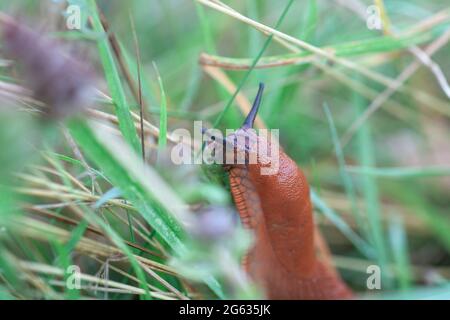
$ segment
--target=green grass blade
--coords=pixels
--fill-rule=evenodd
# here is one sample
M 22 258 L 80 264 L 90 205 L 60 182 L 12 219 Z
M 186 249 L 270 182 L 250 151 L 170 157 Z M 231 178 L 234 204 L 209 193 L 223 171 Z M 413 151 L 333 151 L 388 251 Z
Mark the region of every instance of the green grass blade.
M 390 36 L 384 36 L 356 41 L 346 42 L 330 46 L 321 47 L 322 50 L 334 52 L 337 57 L 348 57 L 398 51 L 403 50 L 415 45 L 419 45 L 435 39 L 440 33 L 427 32 L 429 33 L 400 36 L 395 38 Z M 310 52 L 303 51 L 299 53 L 292 53 L 262 57 L 259 60 L 256 67 L 261 67 L 276 63 L 286 63 L 290 61 L 294 61 L 298 64 L 303 63 L 309 64 L 312 60 L 307 58 L 314 55 Z M 233 66 L 247 67 L 251 66 L 253 60 L 246 58 L 233 58 L 215 55 L 211 55 L 211 58 L 218 62 Z
M 432 288 L 424 287 L 417 287 L 414 291 L 394 293 L 387 294 L 380 296 L 381 299 L 392 300 L 450 300 L 450 282 L 437 287 Z
M 382 271 L 382 277 L 385 288 L 389 288 L 391 285 L 391 277 L 388 276 L 388 252 L 381 216 L 378 185 L 376 179 L 370 176 L 363 176 L 361 180 L 361 186 L 367 209 L 367 217 L 371 241 L 376 252 L 376 259 L 378 264 Z M 375 161 L 374 148 L 370 126 L 367 122 L 359 131 L 357 135 L 357 149 L 359 161 L 363 166 L 375 166 Z M 366 102 L 358 93 L 354 93 L 354 103 L 358 115 L 363 113 Z
M 207 52 L 212 53 L 212 54 L 216 52 L 215 46 L 213 40 L 212 32 L 210 23 L 208 18 L 202 5 L 197 2 L 195 2 L 196 11 L 200 22 L 200 26 L 202 30 L 203 42 L 205 44 Z
M 146 171 L 143 165 L 139 165 L 131 155 L 128 163 L 117 155 L 115 151 L 122 153 L 129 151 L 114 149 L 116 145 L 102 139 L 86 122 L 73 120 L 69 125 L 72 133 L 76 140 L 90 158 L 95 162 L 114 185 L 122 190 L 124 196 L 132 202 L 147 221 L 175 251 L 185 250 L 184 245 L 180 239 L 182 233 L 179 225 L 174 218 L 158 210 L 158 205 L 151 196 L 151 193 L 147 187 L 151 180 L 147 175 L 148 181 L 143 181 L 144 172 L 139 171 Z
M 407 186 L 403 184 L 401 188 L 395 185 L 387 185 L 383 187 L 397 200 L 401 202 L 406 207 L 410 213 L 415 215 L 426 224 L 440 241 L 449 253 L 450 251 L 450 221 L 445 215 L 427 202 L 420 193 L 415 190 L 412 186 Z
M 326 102 L 323 106 L 330 130 L 331 135 L 339 168 L 339 172 L 343 183 L 346 194 L 351 204 L 351 210 L 354 218 L 360 231 L 364 234 L 368 234 L 367 226 L 364 222 L 360 211 L 357 205 L 356 197 L 356 193 L 355 188 L 351 176 L 346 172 L 345 167 L 346 166 L 344 152 L 342 149 L 336 127 L 335 126 L 333 118 L 329 108 Z
M 171 248 L 175 255 L 183 255 L 187 249 L 183 241 L 187 236 L 180 224 L 189 223 L 191 217 L 185 210 L 185 206 L 154 170 L 143 164 L 136 154 L 131 153 L 127 146 L 112 138 L 99 127 L 91 126 L 83 121 L 74 119 L 68 124 L 73 136 L 83 149 L 90 159 L 94 161 L 115 186 L 121 189 L 124 197 L 134 205 L 142 216 L 162 238 L 167 246 Z M 205 280 L 210 287 L 219 297 L 224 297 L 219 283 L 211 276 L 209 279 Z
M 253 61 L 250 67 L 247 71 L 237 87 L 237 89 L 229 100 L 224 108 L 215 121 L 213 127 L 217 128 L 225 114 L 231 106 L 234 100 L 246 82 L 249 76 L 255 67 L 267 48 L 271 42 L 273 35 L 271 34 L 266 40 L 263 47 Z M 275 29 L 279 28 L 284 19 L 288 12 L 294 0 L 290 0 L 283 11 L 275 26 Z
M 87 220 L 98 226 L 105 231 L 106 234 L 111 240 L 127 257 L 139 280 L 139 284 L 141 288 L 145 291 L 144 297 L 149 300 L 153 299 L 148 288 L 146 279 L 145 274 L 142 268 L 130 249 L 125 243 L 117 232 L 113 230 L 110 226 L 91 210 L 87 206 L 81 205 L 80 207 L 82 208 L 85 215 L 86 220 Z
M 118 40 L 121 52 L 128 70 L 134 79 L 138 79 L 137 69 L 137 63 L 136 58 L 129 53 L 127 47 L 123 45 L 123 43 L 119 40 L 116 34 L 116 37 Z M 157 105 L 155 97 L 151 89 L 150 82 L 145 72 L 141 72 L 140 78 L 141 82 L 141 88 L 144 101 L 148 102 L 149 107 L 151 105 Z
M 409 167 L 411 168 L 403 167 L 393 168 L 367 167 L 347 166 L 346 171 L 350 173 L 365 175 L 382 178 L 403 179 L 410 179 L 428 177 L 439 177 L 446 176 L 450 175 L 450 167 L 437 166 L 431 167 Z
M 159 160 L 162 155 L 161 153 L 165 150 L 167 143 L 167 100 L 165 91 L 161 76 L 155 63 L 153 63 L 154 68 L 156 72 L 159 86 L 160 90 L 160 126 L 158 144 L 158 148 L 159 154 L 158 153 Z
M 136 152 L 140 152 L 140 142 L 131 116 L 129 107 L 127 103 L 125 93 L 120 79 L 119 72 L 115 63 L 113 53 L 102 25 L 95 0 L 89 0 L 89 7 L 94 31 L 99 32 L 105 36 L 98 40 L 98 49 L 100 58 L 108 85 L 111 96 L 114 102 L 115 111 L 119 121 L 119 126 L 125 140 Z
M 104 193 L 96 202 L 94 205 L 94 209 L 98 209 L 110 200 L 121 196 L 122 194 L 121 190 L 119 189 L 120 188 L 114 187 Z
M 306 14 L 306 18 L 302 27 L 302 32 L 300 38 L 301 39 L 309 42 L 312 38 L 317 27 L 318 17 L 318 15 L 317 0 L 309 0 L 307 9 Z
M 17 300 L 8 292 L 9 290 L 5 287 L 7 286 L 0 285 L 0 300 L 4 301 L 5 300 Z
M 389 229 L 389 237 L 391 245 L 393 256 L 393 260 L 395 268 L 396 277 L 398 280 L 400 289 L 405 291 L 410 289 L 411 285 L 412 277 L 409 258 L 407 241 L 407 237 L 403 222 L 399 216 L 395 216 L 390 220 Z
M 373 251 L 371 247 L 360 236 L 356 234 L 346 222 L 332 209 L 328 206 L 314 190 L 311 190 L 311 199 L 314 205 L 325 217 L 331 221 L 342 234 L 346 236 L 349 241 L 364 255 L 367 257 L 373 257 Z

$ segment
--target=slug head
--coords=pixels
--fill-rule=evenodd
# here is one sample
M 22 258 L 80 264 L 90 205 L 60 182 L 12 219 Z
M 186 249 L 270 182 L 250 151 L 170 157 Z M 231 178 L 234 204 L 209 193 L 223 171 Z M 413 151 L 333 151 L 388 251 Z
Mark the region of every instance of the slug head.
M 262 131 L 264 130 L 259 130 L 259 133 L 253 128 L 256 117 L 261 104 L 264 88 L 264 84 L 260 82 L 258 92 L 251 109 L 240 129 L 229 135 L 224 140 L 224 164 L 225 169 L 230 169 L 236 167 L 244 167 L 250 168 L 268 164 L 272 161 L 271 152 L 273 150 L 271 147 L 271 141 L 269 142 L 267 134 L 263 136 Z
M 262 166 L 272 166 L 271 164 L 278 160 L 279 151 L 278 146 L 278 141 L 274 141 L 272 134 L 274 132 L 270 132 L 270 139 L 268 130 L 260 130 L 257 132 L 253 127 L 261 103 L 264 85 L 261 83 L 256 97 L 252 107 L 241 128 L 223 138 L 221 134 L 217 133 L 217 135 L 211 134 L 209 139 L 213 142 L 208 143 L 207 147 L 214 151 L 210 153 L 217 163 L 222 163 L 226 171 L 235 168 L 248 168 L 246 169 L 258 168 Z M 210 130 L 204 130 L 204 133 Z M 278 162 L 275 164 L 278 166 Z M 220 150 L 220 152 L 215 151 Z

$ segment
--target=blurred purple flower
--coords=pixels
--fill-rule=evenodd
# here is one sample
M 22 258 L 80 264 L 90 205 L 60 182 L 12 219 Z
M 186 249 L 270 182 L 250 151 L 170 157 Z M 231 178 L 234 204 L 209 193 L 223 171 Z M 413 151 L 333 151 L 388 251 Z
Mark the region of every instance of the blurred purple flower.
M 196 214 L 196 222 L 191 231 L 193 235 L 199 239 L 208 241 L 225 240 L 229 237 L 232 236 L 235 230 L 237 222 L 235 213 L 228 208 L 217 206 L 212 206 L 203 209 Z
M 88 67 L 71 57 L 63 50 L 59 44 L 21 24 L 11 21 L 3 22 L 3 28 L 4 49 L 9 58 L 13 59 L 22 64 L 25 83 L 32 91 L 35 99 L 45 103 L 46 107 L 43 112 L 49 116 L 55 118 L 61 118 L 72 114 L 87 106 L 93 96 L 92 75 Z

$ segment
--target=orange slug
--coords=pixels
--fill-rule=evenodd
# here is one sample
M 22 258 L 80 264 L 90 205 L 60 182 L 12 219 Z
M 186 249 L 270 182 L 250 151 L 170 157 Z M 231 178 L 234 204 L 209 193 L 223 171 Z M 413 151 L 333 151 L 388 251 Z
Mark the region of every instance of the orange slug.
M 334 267 L 323 263 L 317 256 L 314 245 L 314 224 L 309 185 L 302 171 L 292 159 L 279 148 L 278 170 L 276 174 L 262 175 L 260 169 L 271 165 L 259 150 L 271 150 L 271 141 L 256 134 L 252 127 L 261 102 L 264 87 L 261 83 L 251 110 L 242 127 L 233 134 L 226 137 L 224 143 L 232 146 L 234 157 L 240 152 L 244 152 L 246 161 L 242 164 L 225 164 L 224 168 L 229 174 L 231 192 L 243 225 L 254 232 L 255 242 L 242 263 L 249 276 L 264 289 L 267 299 L 347 299 L 352 297 L 351 291 L 340 278 Z M 252 155 L 257 160 L 253 162 L 248 161 Z

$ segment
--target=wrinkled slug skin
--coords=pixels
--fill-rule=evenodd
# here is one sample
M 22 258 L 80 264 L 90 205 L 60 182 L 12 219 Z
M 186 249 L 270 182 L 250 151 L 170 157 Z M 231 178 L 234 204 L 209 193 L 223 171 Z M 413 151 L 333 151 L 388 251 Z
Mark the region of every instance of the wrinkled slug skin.
M 229 169 L 230 186 L 232 195 L 244 226 L 254 231 L 256 239 L 253 247 L 243 261 L 244 266 L 250 277 L 264 289 L 268 299 L 347 299 L 352 297 L 352 293 L 342 281 L 338 275 L 320 262 L 317 258 L 314 246 L 314 224 L 308 183 L 303 173 L 294 162 L 280 149 L 280 165 L 278 173 L 273 175 L 261 175 L 260 164 L 233 166 Z

